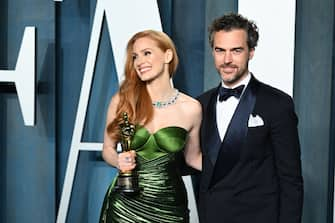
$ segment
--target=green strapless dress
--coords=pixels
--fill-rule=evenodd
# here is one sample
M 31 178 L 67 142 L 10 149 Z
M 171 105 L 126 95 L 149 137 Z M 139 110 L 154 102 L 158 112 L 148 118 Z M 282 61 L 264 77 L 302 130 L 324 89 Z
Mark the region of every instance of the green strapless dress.
M 139 186 L 141 190 L 139 194 L 131 197 L 118 193 L 113 190 L 116 179 L 116 177 L 108 189 L 102 207 L 100 219 L 100 223 L 109 223 L 113 222 L 118 223 L 185 223 L 189 222 L 189 212 L 187 202 L 187 193 L 181 176 L 178 167 L 178 155 L 184 146 L 187 138 L 187 132 L 184 128 L 173 126 L 163 128 L 152 134 L 148 132 L 148 130 L 142 126 L 137 126 L 132 142 L 132 148 L 137 152 L 137 165 L 136 169 L 139 175 Z

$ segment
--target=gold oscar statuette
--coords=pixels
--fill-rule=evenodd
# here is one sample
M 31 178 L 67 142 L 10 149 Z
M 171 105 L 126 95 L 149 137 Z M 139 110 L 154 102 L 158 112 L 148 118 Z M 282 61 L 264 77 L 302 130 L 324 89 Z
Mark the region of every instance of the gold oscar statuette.
M 115 187 L 116 191 L 129 195 L 134 195 L 138 193 L 139 192 L 138 179 L 138 175 L 136 171 L 134 170 L 130 170 L 132 171 L 126 171 L 124 172 L 120 171 L 119 174 Z M 122 152 L 129 151 L 131 150 L 131 141 L 133 136 L 135 132 L 135 126 L 131 123 L 130 123 L 128 119 L 128 115 L 125 111 L 123 114 L 123 122 L 120 126 L 120 136 L 121 142 Z

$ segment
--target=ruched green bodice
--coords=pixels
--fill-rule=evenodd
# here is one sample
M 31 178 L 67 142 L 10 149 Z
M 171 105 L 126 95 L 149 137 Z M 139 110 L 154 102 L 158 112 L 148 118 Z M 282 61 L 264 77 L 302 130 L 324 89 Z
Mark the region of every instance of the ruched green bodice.
M 175 126 L 171 126 L 160 129 L 154 133 L 150 133 L 147 129 L 142 126 L 137 126 L 131 145 L 137 154 L 137 165 L 136 169 L 139 175 L 139 185 L 141 190 L 139 194 L 133 197 L 129 197 L 118 193 L 113 190 L 114 184 L 113 182 L 106 193 L 103 205 L 100 219 L 100 223 L 106 223 L 115 222 L 120 223 L 124 222 L 149 223 L 168 223 L 189 222 L 189 212 L 187 206 L 187 199 L 186 190 L 181 177 L 179 173 L 176 156 L 183 148 L 187 139 L 187 131 L 183 128 Z
M 174 126 L 162 128 L 152 134 L 145 128 L 139 125 L 135 134 L 132 141 L 131 147 L 136 150 L 137 154 L 148 160 L 160 157 L 169 153 L 174 153 L 179 151 L 183 148 L 185 143 L 185 139 L 187 135 L 187 131 L 183 128 Z

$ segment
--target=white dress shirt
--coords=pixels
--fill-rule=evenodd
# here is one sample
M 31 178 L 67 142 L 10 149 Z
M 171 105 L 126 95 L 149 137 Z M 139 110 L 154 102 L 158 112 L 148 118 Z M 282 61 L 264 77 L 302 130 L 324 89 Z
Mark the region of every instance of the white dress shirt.
M 230 97 L 225 101 L 220 102 L 219 99 L 219 94 L 218 96 L 216 106 L 216 115 L 217 125 L 219 133 L 221 139 L 222 141 L 225 135 L 229 124 L 236 109 L 239 102 L 239 101 L 240 100 L 235 97 Z M 223 82 L 223 80 L 221 83 L 223 87 L 229 88 L 233 88 L 237 87 L 241 85 L 245 85 L 240 98 L 241 98 L 251 78 L 251 76 L 249 72 L 248 75 L 239 83 L 234 86 L 230 87 L 227 87 Z

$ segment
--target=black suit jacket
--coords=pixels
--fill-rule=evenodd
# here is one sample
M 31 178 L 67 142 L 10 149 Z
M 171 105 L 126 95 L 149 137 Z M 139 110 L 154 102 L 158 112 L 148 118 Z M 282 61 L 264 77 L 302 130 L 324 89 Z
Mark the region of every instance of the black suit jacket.
M 217 133 L 215 110 L 218 88 L 211 89 L 199 97 L 203 111 L 203 118 L 201 130 L 201 145 L 203 156 L 203 163 L 199 193 L 199 215 L 201 223 L 211 223 L 215 222 L 230 223 L 243 223 L 247 222 L 264 223 L 301 223 L 303 196 L 303 182 L 301 172 L 300 149 L 297 128 L 297 119 L 292 98 L 283 92 L 258 81 L 252 76 L 247 88 L 241 98 L 236 112 L 245 113 L 244 118 L 241 125 L 241 136 L 236 144 L 235 153 L 231 167 L 226 170 L 223 162 L 229 162 L 231 154 L 222 152 L 223 146 L 217 154 L 216 161 L 213 161 L 213 144 L 210 138 Z M 256 127 L 249 127 L 247 122 L 250 115 L 261 117 L 264 124 Z

